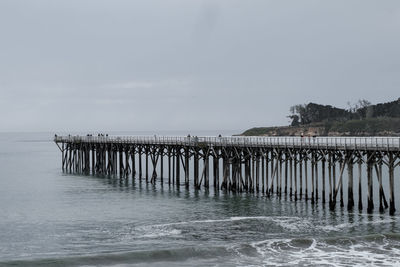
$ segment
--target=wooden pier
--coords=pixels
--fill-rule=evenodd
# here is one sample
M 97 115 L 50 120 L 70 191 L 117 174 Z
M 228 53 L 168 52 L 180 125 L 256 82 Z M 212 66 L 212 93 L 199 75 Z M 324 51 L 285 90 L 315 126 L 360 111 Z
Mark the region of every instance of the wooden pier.
M 400 137 L 319 137 L 315 138 L 289 137 L 197 137 L 137 136 L 89 136 L 55 136 L 54 140 L 62 153 L 62 170 L 68 172 L 117 176 L 126 179 L 130 178 L 155 184 L 158 179 L 160 183 L 178 187 L 183 186 L 192 186 L 197 190 L 202 188 L 238 192 L 253 192 L 267 195 L 288 196 L 295 201 L 302 200 L 329 204 L 330 209 L 334 210 L 339 200 L 340 207 L 344 207 L 344 187 L 347 187 L 347 209 L 352 210 L 355 205 L 354 192 L 358 197 L 358 210 L 363 211 L 363 196 L 366 195 L 366 209 L 370 214 L 374 209 L 374 186 L 378 187 L 379 211 L 384 212 L 387 208 L 392 216 L 395 211 L 395 168 L 400 165 Z M 387 182 L 383 177 L 383 165 L 388 171 Z M 354 167 L 358 173 L 354 179 Z M 365 183 L 367 188 L 363 189 Z

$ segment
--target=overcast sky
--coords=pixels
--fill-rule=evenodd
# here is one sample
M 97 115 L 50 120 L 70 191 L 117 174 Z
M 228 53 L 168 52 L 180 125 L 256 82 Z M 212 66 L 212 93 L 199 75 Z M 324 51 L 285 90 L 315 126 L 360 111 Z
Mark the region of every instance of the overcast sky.
M 400 1 L 350 1 L 336 1 L 200 0 L 90 0 L 0 0 L 0 131 L 60 131 L 181 130 L 244 129 L 256 126 L 286 125 L 290 105 L 312 102 L 346 107 L 347 101 L 355 102 L 362 97 L 374 103 L 397 99 L 400 95 Z

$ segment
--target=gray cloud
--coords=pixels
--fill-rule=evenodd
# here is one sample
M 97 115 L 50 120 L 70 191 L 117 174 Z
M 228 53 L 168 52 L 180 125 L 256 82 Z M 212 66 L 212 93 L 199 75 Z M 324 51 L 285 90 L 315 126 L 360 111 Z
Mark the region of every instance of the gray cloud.
M 286 124 L 289 105 L 313 101 L 346 107 L 346 102 L 366 98 L 375 103 L 398 98 L 400 79 L 400 3 L 396 1 L 306 1 L 172 0 L 129 1 L 125 0 L 62 0 L 58 1 L 48 0 L 27 1 L 3 0 L 0 4 L 0 113 L 0 131 L 116 130 L 231 129 L 243 129 L 254 126 Z

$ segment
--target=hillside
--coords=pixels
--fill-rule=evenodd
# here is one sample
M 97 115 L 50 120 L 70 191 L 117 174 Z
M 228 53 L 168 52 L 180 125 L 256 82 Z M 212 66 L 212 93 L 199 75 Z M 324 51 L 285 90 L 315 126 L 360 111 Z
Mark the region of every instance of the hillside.
M 400 97 L 397 101 L 372 105 L 367 101 L 363 100 L 347 110 L 334 107 L 327 105 L 321 105 L 313 103 L 291 107 L 291 113 L 288 117 L 292 119 L 291 126 L 271 127 L 258 127 L 247 130 L 240 135 L 247 136 L 299 136 L 302 134 L 307 135 L 330 136 L 400 136 Z

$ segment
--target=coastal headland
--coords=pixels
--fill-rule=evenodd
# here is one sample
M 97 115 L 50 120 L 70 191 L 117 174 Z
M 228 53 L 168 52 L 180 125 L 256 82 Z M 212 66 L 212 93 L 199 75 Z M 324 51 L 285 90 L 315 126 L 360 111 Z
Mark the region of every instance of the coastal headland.
M 287 117 L 292 120 L 291 124 L 287 126 L 265 127 L 255 127 L 247 130 L 239 135 L 246 136 L 315 136 L 313 135 L 322 136 L 400 136 L 400 98 L 395 101 L 373 105 L 368 101 L 364 100 L 360 100 L 354 105 L 349 104 L 349 109 L 343 109 L 327 105 L 323 105 L 312 103 L 301 105 L 297 105 L 290 108 L 290 115 Z

